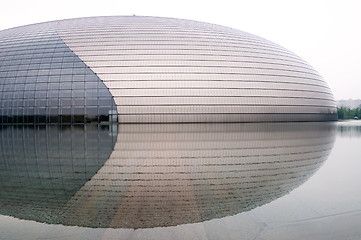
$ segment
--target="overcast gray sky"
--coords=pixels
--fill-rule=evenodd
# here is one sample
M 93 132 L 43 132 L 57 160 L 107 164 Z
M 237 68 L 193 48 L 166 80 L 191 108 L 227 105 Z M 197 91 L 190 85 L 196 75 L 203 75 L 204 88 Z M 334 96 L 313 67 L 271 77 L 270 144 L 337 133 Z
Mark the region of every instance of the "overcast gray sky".
M 226 26 L 249 32 L 275 42 L 292 51 L 310 63 L 324 78 L 328 83 L 337 99 L 361 99 L 361 0 L 235 0 L 209 1 L 197 0 L 183 0 L 179 1 L 165 0 L 64 0 L 57 1 L 45 0 L 2 0 L 0 11 L 0 30 L 18 26 L 47 21 L 61 19 L 91 16 L 128 15 L 173 17 L 208 22 Z

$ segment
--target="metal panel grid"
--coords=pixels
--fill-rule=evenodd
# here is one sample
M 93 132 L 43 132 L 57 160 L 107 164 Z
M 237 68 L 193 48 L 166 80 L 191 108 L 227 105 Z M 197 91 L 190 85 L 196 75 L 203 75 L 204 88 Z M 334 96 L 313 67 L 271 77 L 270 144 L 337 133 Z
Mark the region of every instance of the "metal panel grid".
M 109 91 L 98 77 L 64 44 L 55 31 L 56 22 L 39 24 L 2 31 L 0 35 L 0 108 L 1 123 L 80 123 L 105 120 L 111 111 L 115 111 L 115 104 Z
M 335 120 L 336 107 L 331 91 L 317 72 L 299 57 L 278 45 L 256 36 L 240 31 L 216 25 L 179 19 L 148 17 L 100 17 L 63 20 L 58 23 L 57 31 L 66 44 L 103 80 L 114 97 L 117 105 L 120 122 L 179 122 L 258 121 L 304 121 Z

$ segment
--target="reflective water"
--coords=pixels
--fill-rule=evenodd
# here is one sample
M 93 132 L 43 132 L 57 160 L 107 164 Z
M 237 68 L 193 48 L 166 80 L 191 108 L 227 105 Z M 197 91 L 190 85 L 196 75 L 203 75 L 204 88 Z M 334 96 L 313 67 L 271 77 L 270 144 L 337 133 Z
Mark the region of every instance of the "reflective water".
M 361 177 L 358 149 L 361 145 L 361 122 L 342 122 L 337 125 L 333 123 L 226 124 L 113 125 L 59 126 L 4 126 L 0 131 L 0 239 L 169 239 L 361 239 L 361 190 L 358 184 Z

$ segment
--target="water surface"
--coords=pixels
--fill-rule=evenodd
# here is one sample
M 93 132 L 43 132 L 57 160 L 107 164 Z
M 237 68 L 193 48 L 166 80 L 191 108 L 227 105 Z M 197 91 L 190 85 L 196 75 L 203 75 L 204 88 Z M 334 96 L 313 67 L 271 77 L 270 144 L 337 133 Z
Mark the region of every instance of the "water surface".
M 5 239 L 45 239 L 49 238 L 76 239 L 279 239 L 359 239 L 361 235 L 361 190 L 358 186 L 360 172 L 358 148 L 361 143 L 360 124 L 356 122 L 342 122 L 337 126 L 333 123 L 228 124 L 111 125 L 61 126 L 56 125 L 39 127 L 17 126 L 7 126 L 1 128 L 0 203 L 0 238 Z

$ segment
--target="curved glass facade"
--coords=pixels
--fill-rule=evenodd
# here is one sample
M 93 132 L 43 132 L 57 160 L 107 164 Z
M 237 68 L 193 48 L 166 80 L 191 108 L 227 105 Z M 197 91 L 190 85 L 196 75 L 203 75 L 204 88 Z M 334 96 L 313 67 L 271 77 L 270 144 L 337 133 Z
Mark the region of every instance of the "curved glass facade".
M 115 115 L 112 120 L 118 119 L 122 123 L 214 122 L 263 122 L 286 121 L 328 121 L 337 119 L 336 105 L 330 90 L 319 74 L 309 65 L 296 55 L 274 43 L 253 35 L 233 29 L 216 25 L 186 20 L 150 17 L 94 17 L 88 18 L 72 19 L 20 27 L 0 32 L 0 113 L 3 123 L 20 122 L 74 122 L 101 121 Z
M 6 30 L 0 33 L 0 114 L 1 118 L 0 123 L 78 123 L 108 121 L 110 113 L 116 112 L 114 100 L 108 89 L 92 70 L 69 49 L 58 36 L 55 29 L 57 22 L 38 24 Z

